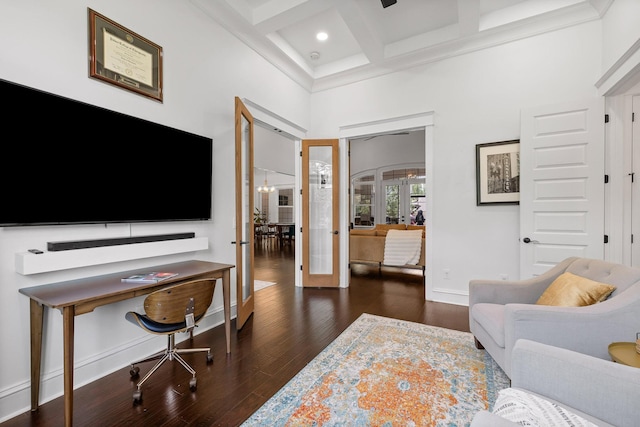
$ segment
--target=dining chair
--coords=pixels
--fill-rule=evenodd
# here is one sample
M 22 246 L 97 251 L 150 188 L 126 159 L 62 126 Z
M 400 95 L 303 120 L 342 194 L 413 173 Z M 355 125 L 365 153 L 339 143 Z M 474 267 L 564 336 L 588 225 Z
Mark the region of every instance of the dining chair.
M 288 225 L 283 231 L 283 241 L 286 241 L 290 243 L 294 241 L 295 239 L 295 225 Z

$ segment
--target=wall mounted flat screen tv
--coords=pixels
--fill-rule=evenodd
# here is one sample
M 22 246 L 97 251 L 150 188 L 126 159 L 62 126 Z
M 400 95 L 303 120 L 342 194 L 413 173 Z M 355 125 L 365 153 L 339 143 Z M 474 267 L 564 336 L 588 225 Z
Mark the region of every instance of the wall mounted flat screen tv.
M 0 185 L 0 227 L 37 225 L 206 220 L 211 219 L 212 183 L 212 139 L 6 81 L 0 79 L 0 97 L 4 106 L 2 118 L 3 135 L 1 148 Z

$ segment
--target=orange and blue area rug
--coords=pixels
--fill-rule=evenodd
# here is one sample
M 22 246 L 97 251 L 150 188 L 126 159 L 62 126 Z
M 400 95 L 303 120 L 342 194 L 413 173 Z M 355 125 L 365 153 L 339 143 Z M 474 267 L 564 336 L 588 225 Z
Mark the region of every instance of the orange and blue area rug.
M 509 379 L 485 351 L 476 349 L 471 334 L 412 322 L 366 314 L 362 315 L 248 419 L 242 426 L 386 426 L 468 426 L 477 411 L 491 408 L 500 389 L 509 387 Z

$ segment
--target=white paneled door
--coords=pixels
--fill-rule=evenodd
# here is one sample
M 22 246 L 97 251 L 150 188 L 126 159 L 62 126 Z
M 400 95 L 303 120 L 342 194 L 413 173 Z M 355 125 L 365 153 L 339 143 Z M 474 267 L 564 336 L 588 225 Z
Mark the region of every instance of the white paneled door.
M 574 256 L 604 259 L 604 99 L 594 99 L 577 102 L 526 109 L 521 112 L 521 148 L 520 219 L 520 274 L 523 279 L 541 274 L 567 257 Z

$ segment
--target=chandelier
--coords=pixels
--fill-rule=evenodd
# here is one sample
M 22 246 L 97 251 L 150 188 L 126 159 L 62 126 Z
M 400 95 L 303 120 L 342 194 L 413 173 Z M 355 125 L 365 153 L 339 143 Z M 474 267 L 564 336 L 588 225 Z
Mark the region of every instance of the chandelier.
M 258 186 L 257 191 L 260 193 L 272 193 L 275 191 L 275 187 L 273 186 L 269 187 L 268 185 L 267 178 L 267 173 L 265 170 L 265 176 L 264 185 L 262 186 Z

